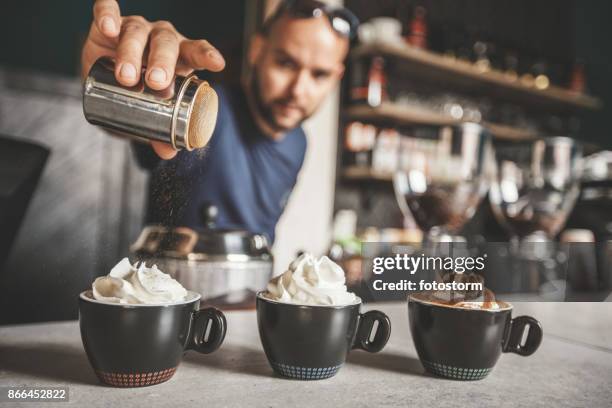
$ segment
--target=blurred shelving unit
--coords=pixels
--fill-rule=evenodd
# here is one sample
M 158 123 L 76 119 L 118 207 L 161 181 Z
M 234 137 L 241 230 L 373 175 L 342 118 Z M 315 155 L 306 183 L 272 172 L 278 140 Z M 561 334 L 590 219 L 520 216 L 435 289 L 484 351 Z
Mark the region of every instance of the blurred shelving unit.
M 384 103 L 377 107 L 371 107 L 366 105 L 360 106 L 352 106 L 345 109 L 344 113 L 347 119 L 376 122 L 381 123 L 381 122 L 398 125 L 429 125 L 438 126 L 455 125 L 461 123 L 461 120 L 455 119 L 449 116 L 414 107 L 398 105 L 391 103 Z M 536 137 L 533 132 L 516 127 L 488 122 L 484 122 L 484 124 L 494 136 L 501 139 L 518 140 L 524 140 Z
M 339 116 L 335 196 L 334 209 L 353 209 L 358 213 L 358 227 L 401 227 L 403 219 L 396 202 L 392 182 L 393 174 L 388 170 L 394 164 L 380 162 L 397 146 L 400 164 L 406 144 L 396 143 L 393 134 L 398 133 L 401 138 L 434 138 L 439 127 L 459 125 L 468 118 L 482 118 L 479 122 L 490 131 L 495 143 L 528 141 L 538 137 L 565 135 L 582 139 L 581 121 L 588 117 L 600 115 L 604 104 L 601 99 L 587 93 L 592 82 L 587 79 L 584 93 L 571 91 L 569 84 L 575 85 L 572 65 L 584 61 L 576 48 L 576 31 L 572 25 L 574 5 L 569 1 L 546 0 L 535 4 L 526 0 L 507 0 L 491 3 L 433 0 L 426 3 L 408 0 L 392 3 L 349 0 L 344 3 L 365 23 L 377 17 L 393 17 L 402 24 L 402 37 L 385 42 L 362 43 L 353 47 L 346 62 L 347 72 L 342 83 Z M 419 5 L 426 9 L 426 45 L 411 46 L 408 39 L 415 10 Z M 485 59 L 488 64 L 479 63 L 474 46 L 478 40 L 494 46 Z M 591 143 L 593 136 L 584 134 L 583 146 L 586 155 L 600 148 Z M 544 81 L 536 81 L 537 73 L 536 64 L 544 64 L 543 73 Z M 509 66 L 504 57 L 516 56 L 514 68 L 503 71 Z M 482 225 L 492 224 L 491 215 L 485 212 L 484 220 L 476 221 Z M 369 81 L 374 78 L 374 98 L 369 101 Z M 369 124 L 374 126 L 376 134 L 374 145 L 370 147 L 372 130 Z M 359 139 L 360 126 L 348 127 L 356 122 L 362 125 L 363 136 Z M 380 65 L 372 63 L 376 57 L 382 57 Z M 348 139 L 348 131 L 356 132 Z
M 516 103 L 522 106 L 568 113 L 579 111 L 600 109 L 603 103 L 597 98 L 584 94 L 577 93 L 552 84 L 541 90 L 532 84 L 526 84 L 518 78 L 512 78 L 503 72 L 494 69 L 482 70 L 474 63 L 445 56 L 425 50 L 417 49 L 404 44 L 379 43 L 357 46 L 351 53 L 350 59 L 382 56 L 395 62 L 395 70 L 413 78 L 435 83 L 440 87 L 453 90 L 460 93 L 481 94 Z M 418 106 L 400 104 L 393 102 L 382 102 L 379 106 L 373 107 L 365 104 L 343 106 L 340 112 L 344 123 L 353 120 L 385 126 L 445 126 L 461 124 L 462 120 Z M 536 131 L 506 124 L 484 121 L 482 123 L 497 140 L 520 141 L 532 139 L 538 136 Z M 340 166 L 338 174 L 341 180 L 356 182 L 379 181 L 391 181 L 391 175 L 367 168 L 352 166 Z
M 471 62 L 447 57 L 429 51 L 418 49 L 402 44 L 397 45 L 384 43 L 357 46 L 352 52 L 352 58 L 380 55 L 394 59 L 399 65 L 399 69 L 404 73 L 411 76 L 436 81 L 442 86 L 450 86 L 458 90 L 468 90 L 472 92 L 480 91 L 492 96 L 497 96 L 526 105 L 536 105 L 547 108 L 562 110 L 591 109 L 599 109 L 602 105 L 600 99 L 587 95 L 573 92 L 555 85 L 551 85 L 541 90 L 534 85 L 526 84 L 520 80 L 511 78 L 503 72 L 492 69 L 483 71 Z

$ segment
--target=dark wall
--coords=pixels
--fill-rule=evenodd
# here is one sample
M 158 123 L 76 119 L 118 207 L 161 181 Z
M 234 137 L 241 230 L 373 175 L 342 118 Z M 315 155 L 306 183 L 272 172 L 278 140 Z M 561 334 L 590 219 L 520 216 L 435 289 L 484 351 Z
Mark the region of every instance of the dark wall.
M 594 141 L 608 149 L 612 149 L 612 135 L 610 118 L 612 118 L 612 47 L 609 42 L 612 37 L 612 25 L 609 20 L 612 15 L 612 3 L 605 1 L 578 1 L 576 5 L 575 13 L 576 41 L 575 55 L 586 62 L 587 83 L 590 93 L 599 97 L 604 101 L 603 109 L 597 112 L 585 113 L 582 119 L 582 134 L 585 139 Z
M 23 69 L 50 72 L 73 76 L 79 74 L 80 49 L 89 29 L 92 17 L 93 1 L 77 0 L 24 0 L 4 2 L 0 16 L 0 65 Z M 225 56 L 228 62 L 226 70 L 221 74 L 213 76 L 217 79 L 235 81 L 239 79 L 242 56 L 246 0 L 203 1 L 199 0 L 149 0 L 145 1 L 121 0 L 119 2 L 123 15 L 142 15 L 150 20 L 169 20 L 186 36 L 192 38 L 205 38 L 218 47 Z
M 452 29 L 461 29 L 467 33 L 486 37 L 503 46 L 521 49 L 524 53 L 535 54 L 543 54 L 556 59 L 564 59 L 571 58 L 573 53 L 572 38 L 574 20 L 572 14 L 573 0 L 408 0 L 383 0 L 375 2 L 368 0 L 347 0 L 348 7 L 355 11 L 363 21 L 375 16 L 383 15 L 397 18 L 405 24 L 409 21 L 416 6 L 422 6 L 427 10 L 428 40 L 435 47 L 441 30 Z

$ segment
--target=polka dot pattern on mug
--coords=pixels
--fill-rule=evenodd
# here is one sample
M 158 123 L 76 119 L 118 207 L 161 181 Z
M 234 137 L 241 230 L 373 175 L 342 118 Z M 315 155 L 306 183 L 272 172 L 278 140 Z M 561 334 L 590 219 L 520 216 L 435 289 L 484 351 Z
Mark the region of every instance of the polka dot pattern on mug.
M 491 372 L 492 368 L 465 368 L 452 366 L 423 360 L 422 362 L 427 370 L 439 376 L 460 380 L 479 380 L 484 378 Z
M 103 383 L 118 387 L 139 387 L 158 384 L 168 380 L 174 375 L 176 368 L 177 367 L 159 371 L 143 373 L 113 373 L 96 370 L 96 374 Z
M 271 362 L 273 369 L 279 374 L 286 377 L 304 380 L 313 380 L 324 379 L 332 377 L 338 372 L 342 365 L 327 367 L 303 367 Z

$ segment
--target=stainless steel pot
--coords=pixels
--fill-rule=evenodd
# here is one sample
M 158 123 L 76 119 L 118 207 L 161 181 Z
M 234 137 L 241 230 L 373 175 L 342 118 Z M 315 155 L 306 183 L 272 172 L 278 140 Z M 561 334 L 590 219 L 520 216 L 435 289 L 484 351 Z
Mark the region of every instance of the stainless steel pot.
M 586 251 L 591 251 L 590 245 L 593 245 L 597 255 L 597 284 L 593 283 L 593 278 L 589 277 L 583 265 L 578 268 L 582 284 L 588 277 L 589 285 L 580 285 L 581 288 L 608 290 L 612 289 L 612 151 L 602 151 L 586 157 L 584 161 L 584 169 L 581 181 L 581 193 L 573 212 L 568 221 L 568 227 L 574 229 L 584 229 L 592 232 L 596 244 L 582 243 L 576 247 Z
M 133 258 L 155 264 L 163 271 L 170 274 L 188 289 L 200 293 L 204 302 L 225 309 L 243 309 L 255 307 L 255 293 L 265 288 L 272 274 L 273 258 L 265 236 L 251 233 L 241 230 L 216 229 L 214 225 L 216 210 L 213 206 L 206 209 L 207 228 L 198 230 L 182 227 L 171 228 L 157 225 L 146 226 L 130 249 Z
M 602 151 L 585 158 L 583 175 L 581 181 L 581 193 L 576 206 L 568 223 L 570 228 L 588 229 L 594 232 L 597 243 L 612 240 L 612 152 L 608 151 Z

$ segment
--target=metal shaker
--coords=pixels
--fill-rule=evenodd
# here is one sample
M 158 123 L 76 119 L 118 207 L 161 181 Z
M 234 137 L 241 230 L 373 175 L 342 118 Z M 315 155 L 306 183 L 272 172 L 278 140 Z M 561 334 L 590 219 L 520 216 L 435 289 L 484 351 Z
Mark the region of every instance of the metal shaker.
M 84 82 L 83 91 L 83 112 L 89 123 L 107 128 L 122 135 L 138 139 L 154 140 L 169 143 L 177 150 L 184 149 L 188 151 L 205 146 L 212 135 L 215 126 L 218 109 L 218 98 L 216 93 L 208 83 L 199 79 L 194 75 L 186 77 L 176 75 L 172 84 L 163 91 L 152 90 L 145 85 L 145 68 L 138 84 L 132 87 L 126 87 L 117 82 L 114 75 L 115 64 L 110 58 L 101 57 L 92 67 Z

